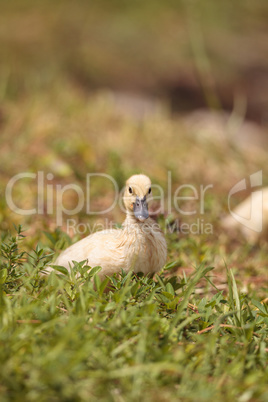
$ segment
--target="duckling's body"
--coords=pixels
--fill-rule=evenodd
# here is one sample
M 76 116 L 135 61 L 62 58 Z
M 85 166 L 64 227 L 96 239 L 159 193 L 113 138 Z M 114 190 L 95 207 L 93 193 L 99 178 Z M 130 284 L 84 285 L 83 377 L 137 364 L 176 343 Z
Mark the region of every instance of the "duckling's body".
M 158 272 L 165 264 L 167 251 L 165 238 L 158 225 L 150 218 L 144 223 L 131 222 L 127 217 L 123 225 L 123 229 L 114 229 L 97 232 L 83 239 L 66 249 L 58 258 L 55 264 L 65 267 L 70 270 L 69 264 L 73 261 L 80 261 L 87 260 L 87 264 L 92 267 L 97 266 L 101 266 L 103 270 L 99 273 L 101 277 L 113 275 L 114 273 L 119 272 L 123 269 L 128 273 L 131 269 L 135 272 L 142 272 L 146 274 Z
M 159 271 L 166 262 L 167 248 L 165 238 L 158 224 L 153 220 L 149 218 L 146 200 L 146 195 L 151 192 L 151 184 L 149 179 L 143 175 L 135 175 L 130 178 L 127 183 L 124 201 L 127 211 L 127 215 L 122 229 L 114 229 L 97 232 L 85 238 L 74 244 L 64 251 L 58 258 L 54 264 L 63 266 L 70 270 L 70 264 L 74 261 L 82 261 L 87 260 L 87 265 L 92 267 L 97 266 L 101 266 L 102 270 L 99 274 L 102 279 L 106 275 L 110 276 L 123 270 L 127 272 L 132 271 L 147 274 L 152 274 Z M 127 194 L 131 190 L 131 194 Z

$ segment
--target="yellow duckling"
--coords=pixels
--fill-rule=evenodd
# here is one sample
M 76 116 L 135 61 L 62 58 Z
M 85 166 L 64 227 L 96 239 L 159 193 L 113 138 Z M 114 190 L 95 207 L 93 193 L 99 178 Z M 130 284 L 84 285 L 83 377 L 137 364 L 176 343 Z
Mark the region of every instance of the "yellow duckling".
M 167 252 L 167 247 L 165 238 L 158 224 L 149 217 L 147 198 L 151 193 L 151 181 L 147 176 L 141 174 L 130 177 L 127 181 L 123 199 L 126 210 L 126 218 L 123 224 L 123 228 L 100 231 L 90 235 L 74 244 L 61 253 L 55 263 L 70 270 L 70 264 L 74 261 L 80 262 L 87 259 L 87 265 L 93 267 L 101 265 L 102 269 L 99 274 L 102 279 L 106 275 L 110 276 L 121 271 L 122 268 L 125 272 L 133 271 L 136 273 L 140 272 L 152 275 L 160 270 L 166 262 Z

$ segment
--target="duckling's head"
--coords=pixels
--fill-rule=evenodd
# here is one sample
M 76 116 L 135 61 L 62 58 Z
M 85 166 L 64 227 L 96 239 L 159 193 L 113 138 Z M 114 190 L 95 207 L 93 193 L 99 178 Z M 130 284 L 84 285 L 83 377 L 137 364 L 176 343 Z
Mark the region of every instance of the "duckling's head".
M 150 179 L 146 176 L 141 174 L 131 176 L 127 181 L 124 195 L 124 202 L 126 209 L 128 213 L 134 214 L 136 219 L 142 222 L 146 220 L 149 216 L 147 199 L 151 192 L 151 183 Z

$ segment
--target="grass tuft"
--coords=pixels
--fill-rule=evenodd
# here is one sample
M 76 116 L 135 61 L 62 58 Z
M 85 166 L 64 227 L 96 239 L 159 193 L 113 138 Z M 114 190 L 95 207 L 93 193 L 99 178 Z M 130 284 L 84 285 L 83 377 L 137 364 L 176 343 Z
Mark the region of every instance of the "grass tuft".
M 203 263 L 191 275 L 172 276 L 170 263 L 155 279 L 122 271 L 119 275 L 100 281 L 98 274 L 100 267 L 89 268 L 84 262 L 74 262 L 71 274 L 60 267 L 47 277 L 41 276 L 51 261 L 52 255 L 51 250 L 37 247 L 29 253 L 22 250 L 22 229 L 18 226 L 16 235 L 6 238 L 1 247 L 1 263 L 0 356 L 3 369 L 0 373 L 0 394 L 2 400 L 19 400 L 23 392 L 24 400 L 57 400 L 94 401 L 179 400 L 210 400 L 214 398 L 221 400 L 264 400 L 267 392 L 268 312 L 266 304 L 240 292 L 232 271 L 227 269 L 229 291 L 225 293 L 212 287 L 214 294 L 199 295 L 196 290 L 201 280 L 212 282 L 206 275 L 214 270 Z

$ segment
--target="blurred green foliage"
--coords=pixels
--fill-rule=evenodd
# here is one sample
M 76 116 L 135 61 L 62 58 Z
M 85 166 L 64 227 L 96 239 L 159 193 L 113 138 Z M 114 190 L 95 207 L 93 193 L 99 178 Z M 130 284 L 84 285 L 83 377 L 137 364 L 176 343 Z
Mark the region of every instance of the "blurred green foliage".
M 79 0 L 51 1 L 16 0 L 11 2 L 1 2 L 0 26 L 0 75 L 6 78 L 1 90 L 12 96 L 18 96 L 22 93 L 28 94 L 37 87 L 45 88 L 61 76 L 67 77 L 85 91 L 106 87 L 117 89 L 137 91 L 141 90 L 161 95 L 171 95 L 177 87 L 183 90 L 187 89 L 185 96 L 181 95 L 179 99 L 180 111 L 186 106 L 194 107 L 203 90 L 204 98 L 200 106 L 205 106 L 204 100 L 209 106 L 218 107 L 222 104 L 230 109 L 233 105 L 233 98 L 241 91 L 246 96 L 251 114 L 257 116 L 267 123 L 265 107 L 267 100 L 265 93 L 259 93 L 259 88 L 267 88 L 267 36 L 268 7 L 266 0 L 246 1 L 228 1 L 217 2 L 210 0 L 197 1 L 171 0 L 164 2 L 149 0 L 145 2 L 139 1 L 114 1 L 101 0 L 96 2 Z
M 39 246 L 33 253 L 36 263 L 33 267 L 31 257 L 15 270 L 23 274 L 19 276 L 11 272 L 17 287 L 5 288 L 1 282 L 0 291 L 0 356 L 2 369 L 0 373 L 1 386 L 0 395 L 3 401 L 24 399 L 33 401 L 37 400 L 112 401 L 116 400 L 129 401 L 146 400 L 150 401 L 177 400 L 211 400 L 215 398 L 220 401 L 242 399 L 264 401 L 267 396 L 267 362 L 268 312 L 267 305 L 240 292 L 231 270 L 227 272 L 229 291 L 227 295 L 216 289 L 213 297 L 200 297 L 194 291 L 202 279 L 211 283 L 212 268 L 201 264 L 191 276 L 172 276 L 173 264 L 168 264 L 163 272 L 153 280 L 143 276 L 122 273 L 119 277 L 112 277 L 101 282 L 96 274 L 100 268 L 89 269 L 82 263 L 75 263 L 71 273 L 59 268 L 60 274 L 52 273 L 48 278 L 35 274 L 45 269 L 52 258 Z M 76 271 L 82 274 L 78 279 L 75 275 Z M 12 253 L 17 259 L 17 250 Z

